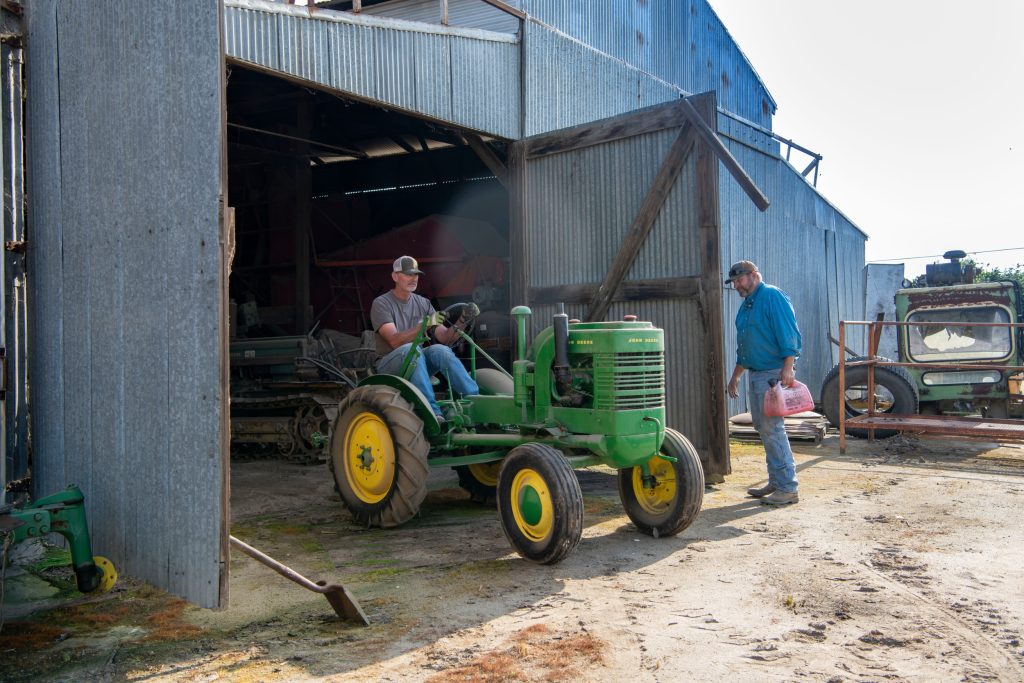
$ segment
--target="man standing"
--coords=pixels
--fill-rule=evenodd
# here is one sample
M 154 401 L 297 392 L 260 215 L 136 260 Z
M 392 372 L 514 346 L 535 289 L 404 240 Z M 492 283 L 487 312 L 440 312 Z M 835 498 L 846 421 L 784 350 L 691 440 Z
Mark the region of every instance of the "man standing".
M 763 401 L 772 380 L 778 380 L 786 388 L 795 382 L 795 360 L 800 354 L 802 341 L 792 305 L 787 295 L 777 288 L 764 283 L 756 265 L 744 259 L 731 266 L 725 284 L 731 284 L 744 300 L 736 316 L 737 346 L 737 362 L 728 385 L 728 394 L 735 399 L 738 395 L 738 383 L 745 370 L 749 370 L 748 389 L 753 424 L 763 443 L 767 461 L 768 481 L 765 487 L 748 489 L 748 495 L 762 499 L 762 504 L 783 505 L 798 502 L 797 483 L 794 458 L 784 427 L 784 418 L 763 415 Z
M 377 372 L 384 374 L 398 374 L 404 359 L 417 335 L 424 316 L 436 313 L 427 299 L 415 293 L 421 271 L 416 260 L 408 255 L 394 260 L 392 275 L 395 287 L 374 300 L 371 309 L 371 322 L 377 335 L 377 352 L 381 356 L 376 365 Z M 425 396 L 438 419 L 444 419 L 434 395 L 431 378 L 435 373 L 441 373 L 455 392 L 464 396 L 479 394 L 478 386 L 448 345 L 460 339 L 457 330 L 464 330 L 467 322 L 461 318 L 451 328 L 441 325 L 431 328 L 433 337 L 438 343 L 422 348 L 409 381 Z

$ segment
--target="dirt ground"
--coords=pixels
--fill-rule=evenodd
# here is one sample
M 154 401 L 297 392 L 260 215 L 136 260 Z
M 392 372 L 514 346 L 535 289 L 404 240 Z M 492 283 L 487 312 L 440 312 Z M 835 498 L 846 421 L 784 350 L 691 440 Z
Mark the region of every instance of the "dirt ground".
M 801 488 L 799 505 L 772 510 L 745 496 L 745 488 L 765 480 L 760 444 L 732 444 L 734 472 L 724 484 L 707 488 L 698 520 L 679 537 L 657 540 L 638 534 L 621 511 L 611 470 L 581 471 L 587 521 L 582 542 L 570 558 L 555 566 L 536 566 L 511 553 L 493 510 L 470 502 L 449 471 L 437 471 L 419 518 L 395 530 L 355 528 L 334 493 L 326 469 L 263 462 L 232 464 L 233 534 L 313 578 L 344 584 L 356 596 L 372 623 L 368 628 L 338 622 L 324 597 L 301 589 L 238 552 L 232 555 L 229 610 L 198 610 L 127 577 L 108 595 L 84 598 L 7 623 L 0 638 L 0 679 L 91 681 L 566 681 L 795 680 L 818 681 L 1024 681 L 1024 451 L 1019 447 L 903 437 L 873 444 L 852 439 L 847 455 L 838 453 L 838 438 L 830 435 L 821 446 L 795 443 Z

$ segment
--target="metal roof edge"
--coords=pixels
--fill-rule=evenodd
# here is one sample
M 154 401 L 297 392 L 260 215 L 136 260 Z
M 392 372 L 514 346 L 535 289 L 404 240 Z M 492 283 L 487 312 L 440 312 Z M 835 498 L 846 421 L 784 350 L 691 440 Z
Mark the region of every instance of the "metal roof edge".
M 766 85 L 764 80 L 757 71 L 753 64 L 732 35 L 725 23 L 721 19 L 710 4 L 710 0 L 705 0 L 705 5 L 714 17 L 735 46 L 737 50 L 765 92 L 773 107 L 773 113 L 778 110 L 778 104 Z
M 289 5 L 271 0 L 223 0 L 225 8 L 253 10 L 314 20 L 390 29 L 428 34 L 455 36 L 487 41 L 516 44 L 520 41 L 516 35 L 482 29 L 447 26 L 372 15 L 365 15 L 325 9 L 312 9 L 308 6 Z

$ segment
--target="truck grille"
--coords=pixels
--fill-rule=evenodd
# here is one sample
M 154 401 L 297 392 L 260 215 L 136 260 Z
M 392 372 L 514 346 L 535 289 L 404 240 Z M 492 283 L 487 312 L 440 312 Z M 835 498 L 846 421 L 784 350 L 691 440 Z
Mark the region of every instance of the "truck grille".
M 643 352 L 637 353 L 596 354 L 594 358 L 594 407 L 600 409 L 636 409 L 664 407 L 665 399 L 664 356 L 663 352 Z

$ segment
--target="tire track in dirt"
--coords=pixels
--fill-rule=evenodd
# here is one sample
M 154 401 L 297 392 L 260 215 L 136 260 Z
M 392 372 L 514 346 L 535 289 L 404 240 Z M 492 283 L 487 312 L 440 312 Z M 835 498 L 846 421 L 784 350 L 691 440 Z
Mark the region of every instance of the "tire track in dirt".
M 959 614 L 911 588 L 903 581 L 873 567 L 866 561 L 862 561 L 860 569 L 872 575 L 900 595 L 939 615 L 937 628 L 952 631 L 973 650 L 981 665 L 991 670 L 995 680 L 1011 683 L 1024 680 L 1024 669 L 1019 662 L 1016 654 L 1007 654 L 1004 645 L 994 641 L 987 633 L 978 630 L 973 623 L 965 619 Z

